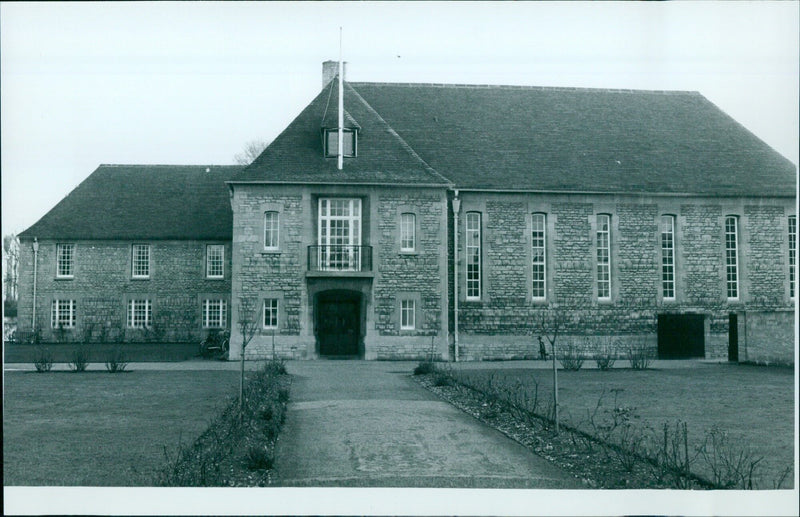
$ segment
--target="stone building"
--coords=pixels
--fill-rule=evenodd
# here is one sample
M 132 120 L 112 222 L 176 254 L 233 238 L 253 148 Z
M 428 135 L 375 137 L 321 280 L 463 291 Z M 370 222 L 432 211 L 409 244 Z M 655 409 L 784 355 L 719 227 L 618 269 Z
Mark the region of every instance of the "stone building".
M 138 330 L 144 320 L 172 340 L 204 332 L 210 310 L 214 323 L 231 328 L 231 358 L 240 355 L 239 321 L 256 319 L 260 327 L 246 355 L 304 358 L 338 355 L 378 359 L 408 359 L 428 356 L 464 360 L 537 357 L 539 322 L 560 327 L 560 343 L 587 355 L 612 344 L 618 353 L 642 345 L 662 357 L 700 357 L 755 361 L 793 361 L 796 242 L 796 167 L 696 92 L 674 92 L 468 85 L 362 83 L 344 81 L 343 167 L 339 170 L 336 62 L 323 64 L 323 90 L 252 164 L 242 168 L 103 166 L 22 236 L 20 321 L 38 321 L 31 315 L 34 283 L 41 330 L 65 321 L 77 328 L 94 323 Z M 144 282 L 134 274 L 145 245 L 152 272 Z M 208 278 L 212 250 L 224 273 L 221 278 Z M 38 280 L 33 283 L 33 238 L 38 241 Z M 74 264 L 70 280 L 59 274 L 65 260 Z

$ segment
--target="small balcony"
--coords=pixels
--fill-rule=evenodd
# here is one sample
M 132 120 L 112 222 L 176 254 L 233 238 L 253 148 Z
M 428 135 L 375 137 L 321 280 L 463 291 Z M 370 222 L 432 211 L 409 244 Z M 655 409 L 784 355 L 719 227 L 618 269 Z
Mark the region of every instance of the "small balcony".
M 308 247 L 308 272 L 337 273 L 367 273 L 372 271 L 372 247 L 356 245 L 313 245 Z

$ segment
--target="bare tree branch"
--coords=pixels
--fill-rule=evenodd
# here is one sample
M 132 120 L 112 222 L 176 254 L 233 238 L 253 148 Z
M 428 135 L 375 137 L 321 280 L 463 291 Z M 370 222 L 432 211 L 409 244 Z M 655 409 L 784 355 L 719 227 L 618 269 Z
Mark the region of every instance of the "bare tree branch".
M 236 154 L 234 157 L 235 162 L 240 165 L 248 165 L 254 161 L 263 151 L 267 147 L 268 143 L 262 140 L 254 140 L 245 144 L 244 148 L 241 153 Z

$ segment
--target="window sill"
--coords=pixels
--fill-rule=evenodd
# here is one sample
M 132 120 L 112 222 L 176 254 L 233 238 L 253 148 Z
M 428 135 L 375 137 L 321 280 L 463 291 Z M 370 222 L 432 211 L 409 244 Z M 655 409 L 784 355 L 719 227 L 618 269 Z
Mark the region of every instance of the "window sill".
M 74 276 L 64 276 L 58 277 L 59 276 L 55 277 L 55 281 L 69 281 L 74 280 Z
M 216 281 L 225 280 L 225 278 L 224 276 L 220 277 L 208 277 L 208 276 L 204 278 L 207 280 Z
M 419 252 L 415 250 L 400 250 L 398 255 L 405 256 L 418 256 Z
M 282 251 L 278 249 L 272 250 L 267 249 L 269 250 L 263 250 L 259 253 L 263 256 L 266 255 L 279 255 L 283 252 Z
M 134 281 L 148 281 L 152 278 L 148 277 L 131 277 L 131 280 Z

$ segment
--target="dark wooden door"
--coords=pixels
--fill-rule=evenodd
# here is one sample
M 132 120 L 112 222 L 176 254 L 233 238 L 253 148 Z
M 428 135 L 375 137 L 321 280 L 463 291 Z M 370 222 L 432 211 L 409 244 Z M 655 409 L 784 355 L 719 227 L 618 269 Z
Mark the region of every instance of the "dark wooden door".
M 731 313 L 729 316 L 729 335 L 728 358 L 729 361 L 738 362 L 738 319 L 737 314 Z
M 342 300 L 332 299 L 319 299 L 318 306 L 317 334 L 319 341 L 321 355 L 357 355 L 360 330 L 360 324 L 359 303 L 357 299 L 346 299 Z
M 658 354 L 660 359 L 675 359 L 699 357 L 704 357 L 704 316 L 695 314 L 659 314 L 658 319 Z

